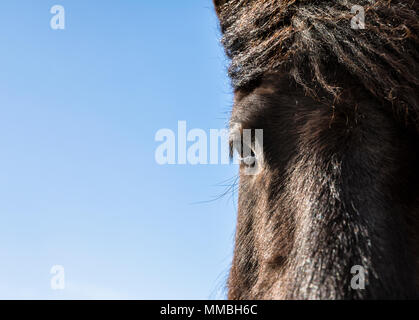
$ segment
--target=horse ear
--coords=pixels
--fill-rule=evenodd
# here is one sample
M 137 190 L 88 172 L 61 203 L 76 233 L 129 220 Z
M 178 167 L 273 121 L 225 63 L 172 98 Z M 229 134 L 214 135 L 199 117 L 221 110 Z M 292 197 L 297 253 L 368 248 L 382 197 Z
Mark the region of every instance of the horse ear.
M 213 0 L 215 8 L 217 15 L 219 15 L 221 11 L 222 7 L 223 6 L 228 2 L 231 0 Z

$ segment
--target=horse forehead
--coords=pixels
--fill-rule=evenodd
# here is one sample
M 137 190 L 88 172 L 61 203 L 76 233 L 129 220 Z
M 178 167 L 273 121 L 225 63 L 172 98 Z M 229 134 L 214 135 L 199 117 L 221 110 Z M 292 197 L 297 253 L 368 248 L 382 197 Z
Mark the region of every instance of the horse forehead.
M 232 127 L 237 124 L 241 124 L 245 127 L 245 124 L 250 122 L 262 113 L 266 108 L 266 104 L 260 96 L 255 94 L 251 94 L 235 102 L 233 108 L 230 121 Z
M 257 87 L 250 91 L 238 90 L 235 92 L 235 96 L 233 108 L 231 116 L 231 122 L 236 123 L 243 123 L 250 122 L 257 117 L 262 115 L 268 111 L 272 104 L 279 104 L 278 98 L 282 96 L 288 85 L 280 75 L 270 75 L 265 77 Z
M 300 109 L 304 109 L 304 106 L 317 104 L 306 96 L 295 87 L 290 87 L 289 83 L 285 83 L 278 78 L 275 83 L 271 83 L 271 81 L 265 81 L 257 88 L 250 92 L 244 93 L 239 91 L 235 93 L 235 98 L 230 121 L 232 124 L 237 123 L 241 123 L 245 126 L 251 126 L 267 119 L 271 116 L 281 114 L 288 116 L 292 113 Z

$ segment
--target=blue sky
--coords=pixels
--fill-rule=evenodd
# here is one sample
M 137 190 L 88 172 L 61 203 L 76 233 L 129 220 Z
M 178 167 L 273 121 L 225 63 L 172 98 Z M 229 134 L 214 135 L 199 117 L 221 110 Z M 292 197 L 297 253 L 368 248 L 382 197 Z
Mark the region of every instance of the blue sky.
M 219 43 L 219 31 L 210 0 L 154 1 L 126 0 L 115 1 L 93 0 L 28 0 L 0 2 L 0 37 L 2 44 L 0 78 L 0 279 L 0 298 L 47 299 L 193 299 L 222 298 L 233 247 L 235 219 L 235 196 L 231 194 L 210 202 L 226 190 L 225 181 L 236 176 L 237 167 L 233 165 L 157 165 L 153 154 L 159 143 L 154 140 L 155 133 L 162 128 L 177 130 L 177 121 L 186 120 L 189 128 L 214 129 L 225 128 L 232 101 L 231 89 L 225 73 L 227 63 Z M 64 5 L 66 17 L 65 31 L 50 29 L 51 6 Z M 65 289 L 56 291 L 50 288 L 50 270 L 53 265 L 62 265 L 65 269 Z

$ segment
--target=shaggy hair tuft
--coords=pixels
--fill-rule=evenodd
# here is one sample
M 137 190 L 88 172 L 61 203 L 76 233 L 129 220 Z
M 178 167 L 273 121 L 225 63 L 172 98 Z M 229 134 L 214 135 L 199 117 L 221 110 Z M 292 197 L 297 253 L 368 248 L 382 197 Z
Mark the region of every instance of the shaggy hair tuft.
M 343 88 L 347 86 L 349 78 L 354 83 L 358 83 L 379 100 L 391 106 L 398 117 L 413 125 L 419 133 L 418 76 L 418 4 L 413 0 L 251 0 L 215 0 L 223 34 L 222 43 L 231 62 L 229 72 L 234 89 L 250 87 L 268 72 L 278 72 L 287 74 L 298 84 L 302 86 L 307 94 L 317 99 L 326 99 L 327 103 L 335 104 L 339 103 Z M 362 5 L 365 11 L 365 29 L 351 29 L 351 20 L 355 14 L 350 11 L 354 5 Z

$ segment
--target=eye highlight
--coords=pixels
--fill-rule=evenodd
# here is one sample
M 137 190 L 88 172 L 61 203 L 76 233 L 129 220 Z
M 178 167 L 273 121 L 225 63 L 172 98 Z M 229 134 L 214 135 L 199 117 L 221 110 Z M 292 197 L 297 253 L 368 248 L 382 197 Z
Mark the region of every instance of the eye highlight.
M 256 163 L 256 158 L 252 150 L 252 154 L 253 155 L 242 158 L 240 158 L 241 164 L 249 167 L 254 167 Z
M 241 166 L 245 166 L 251 168 L 255 166 L 256 162 L 256 158 L 255 153 L 251 145 L 245 143 L 243 138 L 239 141 L 235 143 L 233 141 L 233 146 L 238 155 L 237 158 Z

